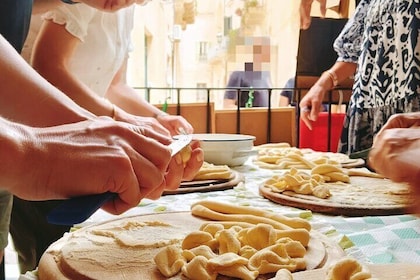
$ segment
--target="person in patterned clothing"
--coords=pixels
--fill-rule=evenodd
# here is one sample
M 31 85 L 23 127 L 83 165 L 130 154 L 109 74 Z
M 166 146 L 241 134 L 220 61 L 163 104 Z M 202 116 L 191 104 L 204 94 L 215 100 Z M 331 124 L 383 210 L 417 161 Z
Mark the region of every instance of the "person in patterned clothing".
M 353 91 L 344 121 L 342 134 L 339 146 L 339 152 L 350 154 L 371 147 L 374 137 L 392 114 L 400 113 L 417 112 L 420 108 L 419 100 L 420 86 L 420 55 L 419 34 L 420 20 L 417 13 L 420 7 L 419 1 L 395 0 L 362 0 L 357 7 L 353 16 L 348 22 L 334 43 L 334 48 L 338 55 L 337 62 L 328 70 L 324 72 L 300 103 L 301 117 L 305 124 L 311 127 L 311 122 L 316 120 L 319 112 L 320 105 L 326 92 L 339 84 L 343 80 L 354 74 L 354 80 Z

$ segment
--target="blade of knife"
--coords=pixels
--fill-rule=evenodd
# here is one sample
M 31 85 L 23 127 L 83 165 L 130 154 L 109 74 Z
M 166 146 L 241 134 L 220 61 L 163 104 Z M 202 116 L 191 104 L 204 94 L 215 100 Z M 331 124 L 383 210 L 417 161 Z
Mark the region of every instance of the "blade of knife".
M 369 153 L 371 149 L 372 148 L 367 148 L 369 149 L 366 149 L 356 152 L 350 154 L 349 157 L 351 159 L 356 159 L 360 158 L 366 160 L 368 157 Z
M 47 218 L 48 222 L 52 224 L 72 226 L 83 222 L 96 212 L 101 206 L 109 200 L 114 198 L 119 194 L 110 192 L 105 193 L 71 198 L 63 201 L 48 213 Z M 181 151 L 182 149 L 190 144 L 192 140 L 192 135 L 179 135 L 169 146 L 171 150 L 171 155 L 172 157 Z
M 190 134 L 185 134 L 187 135 L 181 134 L 176 137 L 176 141 L 175 139 L 169 146 L 171 149 L 171 155 L 172 157 L 182 150 L 184 148 L 190 144 L 192 140 L 192 135 Z

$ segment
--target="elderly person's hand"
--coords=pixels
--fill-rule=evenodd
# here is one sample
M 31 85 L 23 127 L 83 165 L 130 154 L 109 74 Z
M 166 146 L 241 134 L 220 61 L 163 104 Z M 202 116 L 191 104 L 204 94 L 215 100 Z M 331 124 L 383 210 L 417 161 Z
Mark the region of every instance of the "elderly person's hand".
M 128 113 L 125 111 L 116 106 L 114 106 L 114 116 L 113 116 L 115 120 L 128 123 L 137 126 L 148 128 L 169 138 L 171 137 L 171 132 L 158 121 L 158 119 L 151 117 L 145 117 L 132 114 Z
M 300 117 L 307 127 L 312 130 L 312 122 L 316 121 L 320 112 L 322 111 L 322 102 L 327 88 L 320 86 L 317 82 L 305 95 L 302 99 L 299 104 L 300 112 Z
M 180 154 L 175 155 L 171 161 L 168 167 L 165 177 L 164 181 L 160 187 L 156 188 L 153 192 L 148 194 L 146 198 L 153 199 L 158 199 L 162 195 L 163 191 L 168 190 L 173 190 L 177 189 L 182 181 L 187 181 L 192 180 L 201 167 L 203 163 L 203 159 L 204 157 L 202 149 L 201 149 L 198 141 L 194 141 L 190 144 L 191 150 L 191 157 L 187 162 L 183 162 L 182 158 Z
M 418 126 L 420 121 L 420 113 L 407 113 L 392 116 L 385 125 L 375 137 L 372 148 L 369 154 L 368 164 L 377 172 L 387 177 L 396 182 L 401 182 L 408 183 L 412 188 L 414 194 L 420 200 L 420 127 Z M 420 205 L 415 212 L 420 213 Z
M 301 0 L 300 9 L 300 28 L 304 30 L 308 29 L 310 27 L 311 21 L 311 10 L 312 4 L 314 0 Z M 323 18 L 324 16 L 325 18 L 326 10 L 326 0 L 317 0 L 320 4 L 320 12 Z
M 118 193 L 119 197 L 105 204 L 103 208 L 110 213 L 118 214 L 138 205 L 141 199 L 146 197 L 155 198 L 164 190 L 177 188 L 184 178 L 190 179 L 201 166 L 203 155 L 202 151 L 197 145 L 193 146 L 191 158 L 184 168 L 183 162 L 177 157 L 171 159 L 171 152 L 168 145 L 172 140 L 147 128 L 135 126 L 105 118 L 71 124 L 44 128 L 33 128 L 0 119 L 0 124 L 3 132 L 0 136 L 6 143 L 10 143 L 10 149 L 3 153 L 0 168 L 1 173 L 0 184 L 7 187 L 9 191 L 21 198 L 30 200 L 63 199 L 77 196 L 110 192 Z

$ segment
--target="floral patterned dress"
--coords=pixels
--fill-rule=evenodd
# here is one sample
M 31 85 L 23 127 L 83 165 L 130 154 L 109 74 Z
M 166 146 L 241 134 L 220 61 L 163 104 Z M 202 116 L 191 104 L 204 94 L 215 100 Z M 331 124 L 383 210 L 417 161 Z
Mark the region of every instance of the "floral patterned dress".
M 420 91 L 420 47 L 419 43 L 420 11 L 419 0 L 362 0 L 358 6 L 353 17 L 348 22 L 334 43 L 334 47 L 337 52 L 339 61 L 359 63 L 355 78 L 352 95 L 344 123 L 339 149 L 343 153 L 350 153 L 371 147 L 374 136 L 380 129 L 392 114 L 398 113 L 420 111 L 420 105 L 419 97 Z

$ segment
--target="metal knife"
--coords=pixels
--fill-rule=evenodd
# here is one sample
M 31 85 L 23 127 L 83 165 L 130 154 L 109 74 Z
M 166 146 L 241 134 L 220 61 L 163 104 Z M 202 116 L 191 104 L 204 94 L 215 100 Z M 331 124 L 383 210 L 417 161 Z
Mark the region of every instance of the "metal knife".
M 55 208 L 50 211 L 47 216 L 48 222 L 52 224 L 72 226 L 83 222 L 89 218 L 93 214 L 106 202 L 118 196 L 118 193 L 106 192 L 106 193 L 83 196 L 71 198 L 63 201 Z M 171 155 L 172 157 L 182 150 L 182 149 L 190 144 L 192 140 L 192 135 L 179 135 L 169 146 L 171 149 Z
M 176 136 L 176 140 L 173 141 L 169 146 L 171 149 L 171 154 L 172 158 L 174 156 L 184 148 L 190 144 L 192 140 L 192 135 L 190 134 L 182 134 Z
M 349 157 L 351 159 L 356 159 L 360 158 L 366 160 L 367 160 L 369 153 L 371 149 L 372 148 L 367 148 L 369 149 L 366 149 L 356 152 L 350 154 Z

